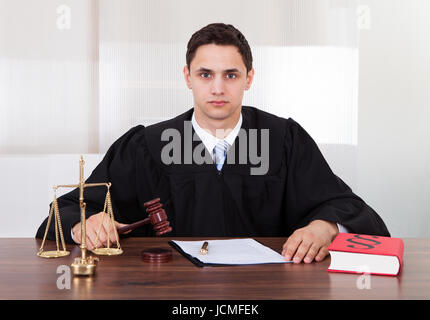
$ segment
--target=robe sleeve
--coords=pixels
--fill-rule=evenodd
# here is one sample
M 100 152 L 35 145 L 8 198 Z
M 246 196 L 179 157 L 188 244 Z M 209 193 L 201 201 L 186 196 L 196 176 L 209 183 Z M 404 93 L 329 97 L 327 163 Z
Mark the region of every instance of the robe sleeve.
M 128 223 L 127 218 L 141 211 L 137 200 L 136 181 L 136 163 L 135 159 L 138 146 L 137 143 L 139 136 L 143 134 L 144 130 L 144 126 L 138 126 L 131 129 L 116 141 L 109 149 L 102 160 L 94 170 L 85 183 L 97 183 L 112 182 L 111 193 L 112 205 L 116 221 L 121 222 Z M 80 221 L 79 192 L 78 188 L 58 198 L 59 209 L 64 238 L 67 243 L 74 243 L 71 234 L 71 230 L 74 225 Z M 84 193 L 84 201 L 86 204 L 86 218 L 103 210 L 107 188 L 102 186 L 85 188 Z M 47 235 L 47 240 L 55 240 L 55 220 L 52 216 L 49 229 Z M 48 216 L 40 226 L 36 234 L 36 238 L 43 238 L 48 220 Z M 76 176 L 76 181 L 80 178 Z
M 305 226 L 314 220 L 318 219 L 340 224 L 345 227 L 352 233 L 386 236 L 390 236 L 388 229 L 378 214 L 350 189 L 348 185 L 333 173 L 314 140 L 310 136 L 301 126 L 292 119 L 287 119 L 288 124 L 285 143 L 288 169 L 287 178 L 287 212 L 297 217 L 295 229 Z

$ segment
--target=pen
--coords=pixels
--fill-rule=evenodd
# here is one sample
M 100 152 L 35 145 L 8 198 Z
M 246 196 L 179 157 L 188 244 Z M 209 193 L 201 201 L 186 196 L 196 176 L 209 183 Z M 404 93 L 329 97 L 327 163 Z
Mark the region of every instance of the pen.
M 207 250 L 208 244 L 208 243 L 209 242 L 205 241 L 202 246 L 201 251 L 200 249 L 200 254 L 205 255 L 208 253 L 208 248 Z

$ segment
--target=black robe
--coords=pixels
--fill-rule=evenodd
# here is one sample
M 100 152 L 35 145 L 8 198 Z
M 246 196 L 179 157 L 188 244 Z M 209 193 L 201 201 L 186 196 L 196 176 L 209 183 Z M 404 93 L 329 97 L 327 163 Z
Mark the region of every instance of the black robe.
M 228 153 L 223 169 L 219 173 L 214 163 L 190 164 L 185 159 L 186 144 L 192 143 L 193 151 L 202 141 L 191 141 L 183 124 L 191 120 L 193 108 L 170 120 L 146 127 L 139 125 L 129 130 L 112 145 L 101 162 L 86 181 L 87 183 L 112 182 L 111 194 L 115 220 L 122 223 L 130 223 L 146 218 L 144 203 L 160 196 L 173 230 L 166 236 L 227 237 L 256 237 L 260 236 L 287 237 L 298 228 L 305 226 L 313 220 L 320 219 L 341 224 L 353 233 L 386 236 L 390 235 L 382 219 L 338 177 L 333 173 L 314 141 L 300 125 L 290 118 L 284 119 L 252 107 L 242 106 L 243 128 L 247 133 L 252 129 L 269 129 L 269 165 L 266 175 L 252 175 L 250 169 L 257 168 L 262 164 L 241 163 L 237 160 L 239 153 L 238 136 Z M 79 190 L 76 189 L 58 198 L 59 207 L 65 240 L 72 244 L 71 227 L 80 221 Z M 169 141 L 162 141 L 161 136 L 165 129 L 176 129 L 182 134 L 181 164 L 163 164 L 161 153 Z M 85 188 L 86 213 L 88 217 L 103 210 L 106 187 Z M 146 225 L 131 232 L 128 236 L 154 236 L 152 226 Z M 46 227 L 46 218 L 37 231 L 36 237 L 42 238 Z M 55 231 L 53 220 L 47 238 L 55 241 Z M 261 130 L 253 130 L 258 132 L 257 154 L 261 154 Z M 235 149 L 236 163 L 229 163 L 229 156 Z

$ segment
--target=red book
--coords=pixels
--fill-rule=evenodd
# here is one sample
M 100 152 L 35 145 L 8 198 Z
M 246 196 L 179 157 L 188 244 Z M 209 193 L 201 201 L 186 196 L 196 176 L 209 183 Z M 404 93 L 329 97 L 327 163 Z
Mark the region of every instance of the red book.
M 331 257 L 331 262 L 327 271 L 332 272 L 365 273 L 380 275 L 387 275 L 394 276 L 398 274 L 401 268 L 404 246 L 402 239 L 378 236 L 346 233 L 339 233 L 331 244 L 328 249 Z

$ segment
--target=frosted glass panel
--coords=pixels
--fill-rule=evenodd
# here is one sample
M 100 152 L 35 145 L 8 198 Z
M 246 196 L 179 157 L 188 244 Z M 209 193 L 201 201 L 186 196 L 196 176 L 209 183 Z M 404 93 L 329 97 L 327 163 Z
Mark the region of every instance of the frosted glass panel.
M 303 125 L 319 143 L 357 145 L 358 33 L 354 1 L 234 1 L 194 1 L 180 2 L 171 0 L 142 2 L 133 0 L 120 2 L 111 0 L 100 2 L 100 138 L 99 151 L 104 152 L 116 138 L 133 125 L 148 124 L 175 116 L 192 107 L 192 95 L 185 85 L 182 72 L 185 61 L 186 45 L 192 34 L 202 27 L 212 22 L 233 23 L 247 38 L 253 53 L 256 73 L 253 86 L 245 93 L 244 104 L 251 105 L 284 117 L 292 117 Z
M 0 154 L 97 152 L 98 146 L 98 24 L 98 10 L 96 1 L 80 0 L 63 2 L 51 0 L 38 1 L 22 0 L 0 0 Z
M 232 23 L 245 34 L 253 51 L 256 71 L 255 84 L 246 94 L 244 103 L 287 117 L 292 116 L 309 130 L 318 142 L 356 144 L 357 118 L 357 50 L 358 32 L 356 26 L 355 1 L 314 0 L 310 1 L 291 0 L 249 1 L 182 1 L 97 0 L 61 1 L 49 0 L 41 2 L 25 0 L 12 1 L 0 0 L 0 154 L 41 153 L 105 152 L 111 143 L 131 126 L 142 123 L 146 125 L 172 117 L 192 107 L 192 97 L 183 80 L 182 69 L 185 63 L 186 44 L 192 33 L 211 22 Z
M 328 144 L 342 144 L 357 145 L 357 101 L 358 79 L 358 52 L 357 48 L 323 46 L 305 46 L 299 47 L 287 46 L 285 47 L 259 47 L 253 48 L 255 63 L 256 74 L 254 78 L 253 88 L 245 93 L 244 104 L 254 105 L 267 111 L 286 118 L 291 117 L 304 126 L 317 142 Z
M 132 126 L 139 124 L 147 125 L 176 116 L 193 106 L 192 97 L 187 90 L 182 74 L 184 55 L 182 46 L 171 44 L 115 43 L 103 42 L 100 46 L 100 150 L 106 151 L 113 141 Z

